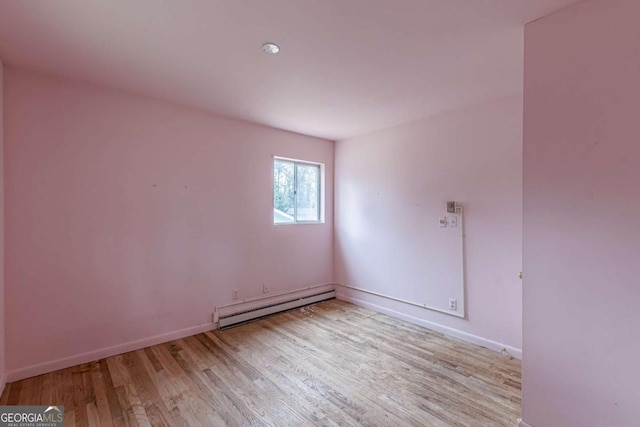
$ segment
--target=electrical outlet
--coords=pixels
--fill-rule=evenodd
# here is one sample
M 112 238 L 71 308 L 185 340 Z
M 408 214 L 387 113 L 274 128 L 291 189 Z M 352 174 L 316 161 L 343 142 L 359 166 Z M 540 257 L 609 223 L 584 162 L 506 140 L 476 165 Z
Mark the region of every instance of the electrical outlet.
M 454 201 L 449 201 L 451 202 L 447 202 L 447 213 L 455 213 L 456 211 L 456 202 Z
M 265 294 L 269 292 L 269 289 L 267 284 L 265 284 L 267 283 L 263 284 L 263 293 L 265 293 Z
M 454 311 L 458 310 L 457 309 L 457 299 L 449 299 L 449 310 Z
M 235 300 L 239 299 L 239 293 L 237 289 L 234 289 L 232 292 L 232 299 Z
M 448 219 L 448 226 L 454 228 L 456 228 L 458 225 L 457 216 L 449 216 Z
M 447 226 L 447 224 L 446 217 L 442 216 L 439 218 L 438 224 L 439 222 L 439 227 L 443 228 Z

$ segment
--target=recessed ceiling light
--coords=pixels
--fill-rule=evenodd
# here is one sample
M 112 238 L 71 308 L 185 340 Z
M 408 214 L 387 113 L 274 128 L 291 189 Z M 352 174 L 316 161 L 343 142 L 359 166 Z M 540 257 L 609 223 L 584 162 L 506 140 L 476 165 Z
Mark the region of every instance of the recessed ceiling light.
M 280 47 L 276 44 L 275 43 L 267 42 L 262 45 L 262 50 L 267 53 L 272 54 L 276 54 L 280 51 Z

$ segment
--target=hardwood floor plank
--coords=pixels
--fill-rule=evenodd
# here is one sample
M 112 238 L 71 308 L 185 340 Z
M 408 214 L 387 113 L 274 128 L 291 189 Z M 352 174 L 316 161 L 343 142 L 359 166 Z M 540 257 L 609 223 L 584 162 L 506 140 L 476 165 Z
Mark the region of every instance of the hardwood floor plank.
M 169 426 L 173 425 L 173 421 L 161 399 L 156 385 L 151 379 L 143 365 L 138 352 L 131 352 L 123 355 L 123 361 L 128 368 L 129 378 L 130 382 L 134 385 L 139 399 L 151 424 L 161 426 Z
M 109 402 L 107 394 L 107 390 L 105 384 L 102 371 L 100 368 L 100 361 L 97 369 L 90 372 L 90 373 L 95 393 L 95 402 L 98 414 L 98 417 L 101 427 L 113 427 L 113 423 L 111 411 L 109 407 Z
M 104 392 L 106 396 L 108 407 L 110 412 L 111 420 L 114 426 L 115 427 L 126 427 L 127 425 L 124 419 L 121 406 L 120 406 L 115 388 L 113 384 L 111 372 L 110 372 L 107 359 L 102 359 L 100 362 L 100 378 L 104 387 Z
M 202 361 L 200 354 L 204 355 L 209 354 L 206 351 L 198 352 L 199 342 L 192 337 L 188 337 L 192 339 L 186 341 L 182 341 L 186 344 L 190 342 L 190 345 L 184 345 L 185 355 L 180 357 L 181 361 L 186 365 L 191 365 L 195 369 L 187 368 L 185 371 L 204 396 L 206 396 L 217 414 L 225 425 L 242 425 L 247 423 L 246 419 L 232 402 L 211 383 L 204 372 L 204 370 L 209 368 L 208 364 Z
M 8 384 L 0 400 L 4 404 L 64 404 L 66 426 L 132 427 L 247 426 L 358 426 L 511 427 L 520 415 L 521 385 L 520 361 L 342 301 L 333 300 L 277 315 L 229 330 L 208 332 Z
M 4 406 L 8 405 L 9 397 L 11 393 L 11 389 L 12 385 L 11 383 L 7 383 L 5 386 L 4 392 L 0 398 L 0 405 Z
M 276 327 L 256 324 L 256 327 L 267 329 L 256 336 L 271 343 L 280 350 L 277 357 L 279 369 L 286 369 L 288 376 L 295 378 L 304 383 L 316 394 L 332 405 L 339 408 L 346 417 L 343 422 L 347 424 L 370 424 L 367 420 L 368 414 L 375 412 L 369 410 L 368 406 L 375 403 L 361 399 L 358 395 L 350 392 L 359 381 L 356 377 L 335 377 L 325 373 L 334 371 L 341 359 L 333 357 L 334 361 L 330 361 L 324 352 L 310 346 L 309 342 L 299 343 L 292 339 L 288 334 L 284 334 L 279 328 L 284 328 L 288 319 L 273 318 L 269 319 L 275 322 L 285 321 Z M 307 356 L 302 360 L 297 357 L 299 353 L 293 348 L 289 348 L 292 343 L 303 348 Z M 402 422 L 391 414 L 387 413 L 385 418 L 390 418 L 389 422 Z
M 156 372 L 162 371 L 163 367 L 162 365 L 159 361 L 151 349 L 152 348 L 146 348 L 142 351 L 144 351 L 146 355 L 153 367 Z
M 119 404 L 122 409 L 123 417 L 124 424 L 128 427 L 140 427 L 137 420 L 136 415 L 134 411 L 133 405 L 129 397 L 129 391 L 127 387 L 123 385 L 116 387 L 115 390 Z
M 318 351 L 313 342 L 308 341 L 303 344 L 303 348 L 308 356 L 303 363 L 296 359 L 296 352 L 290 353 L 291 358 L 285 363 L 293 369 L 293 374 L 300 374 L 307 377 L 304 381 L 312 385 L 325 398 L 341 408 L 348 415 L 358 422 L 368 424 L 367 420 L 368 414 L 376 413 L 377 401 L 364 398 L 356 391 L 362 387 L 366 389 L 368 385 L 362 375 L 341 376 L 327 375 L 327 372 L 335 372 L 345 369 L 343 358 L 329 357 L 322 351 Z M 271 330 L 278 335 L 290 339 L 289 335 L 282 332 L 288 330 L 287 323 L 279 323 Z M 391 410 L 384 414 L 390 423 L 402 422 L 401 418 L 397 417 Z M 351 371 L 360 374 L 359 368 Z M 326 342 L 331 342 L 331 338 L 325 337 Z M 281 354 L 280 359 L 285 361 L 285 356 Z M 346 354 L 342 350 L 337 353 Z
M 53 385 L 54 379 L 54 373 L 49 373 L 42 376 L 42 384 L 40 388 L 40 394 L 39 405 L 56 405 L 56 398 Z
M 237 375 L 236 378 L 240 383 L 243 391 L 242 398 L 245 407 L 259 417 L 264 419 L 264 414 L 271 407 L 280 407 L 278 419 L 274 420 L 277 424 L 284 425 L 308 425 L 311 420 L 307 417 L 296 412 L 291 406 L 288 398 L 279 387 L 269 381 L 252 365 L 242 358 L 236 358 L 239 362 L 235 366 L 242 375 Z M 233 359 L 234 357 L 230 352 L 234 350 L 225 343 L 219 342 L 219 351 L 215 353 L 226 359 Z M 211 369 L 204 372 L 210 378 Z M 234 396 L 226 395 L 233 401 Z M 236 346 L 235 353 L 239 350 Z M 232 385 L 238 386 L 236 382 Z M 227 384 L 228 387 L 233 384 Z
M 88 427 L 89 425 L 85 399 L 84 386 L 82 375 L 82 369 L 81 365 L 71 369 L 71 375 L 73 387 L 73 397 L 75 416 L 75 422 L 78 427 Z
M 153 348 L 155 354 L 164 368 L 158 375 L 161 380 L 162 387 L 164 390 L 163 394 L 169 403 L 168 407 L 176 406 L 179 410 L 179 413 L 186 421 L 190 425 L 207 425 L 204 420 L 208 420 L 211 425 L 221 425 L 222 419 L 218 414 L 215 407 L 210 400 L 192 391 L 198 389 L 197 384 L 192 381 L 188 374 L 184 372 L 176 360 L 171 355 L 166 348 L 164 343 Z
M 87 421 L 87 425 L 94 427 L 100 427 L 102 426 L 97 406 L 95 401 L 90 402 L 86 404 Z
M 329 405 L 327 401 L 314 395 L 304 382 L 295 382 L 290 376 L 283 374 L 281 369 L 276 369 L 270 361 L 276 358 L 272 346 L 262 346 L 259 340 L 249 340 L 243 335 L 240 340 L 249 344 L 241 351 L 241 355 L 261 372 L 264 383 L 261 388 L 268 394 L 279 390 L 284 397 L 289 399 L 288 404 L 295 410 L 308 414 L 308 420 L 315 425 L 325 425 L 329 426 L 346 424 L 340 412 L 333 405 Z M 332 421 L 334 417 L 339 419 L 339 423 Z
M 19 399 L 21 405 L 39 405 L 40 401 L 42 381 L 42 376 L 25 379 L 20 392 Z
M 65 408 L 65 421 L 67 418 L 67 412 L 72 412 L 74 415 L 74 424 L 75 422 L 75 409 L 76 407 L 74 397 L 74 388 L 72 370 L 76 368 L 69 368 L 54 372 L 54 376 L 60 381 L 55 384 L 55 388 L 56 402 L 64 406 Z

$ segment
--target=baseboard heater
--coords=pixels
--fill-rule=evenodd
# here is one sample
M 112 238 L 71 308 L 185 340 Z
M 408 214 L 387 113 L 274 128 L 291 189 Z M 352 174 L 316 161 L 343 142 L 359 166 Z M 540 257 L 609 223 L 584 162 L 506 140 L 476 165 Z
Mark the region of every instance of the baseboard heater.
M 335 290 L 325 292 L 291 300 L 276 304 L 269 305 L 242 312 L 227 315 L 219 317 L 219 329 L 225 329 L 272 315 L 278 313 L 309 305 L 323 301 L 335 298 L 336 295 Z

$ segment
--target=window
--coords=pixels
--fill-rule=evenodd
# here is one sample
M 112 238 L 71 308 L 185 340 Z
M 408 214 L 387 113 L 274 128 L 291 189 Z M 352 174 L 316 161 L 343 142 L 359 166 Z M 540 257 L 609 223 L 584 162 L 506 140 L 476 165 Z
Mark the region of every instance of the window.
M 322 186 L 324 165 L 321 164 L 275 157 L 274 162 L 273 176 L 274 190 L 274 215 L 273 220 L 274 224 L 281 224 L 323 222 L 322 195 Z

